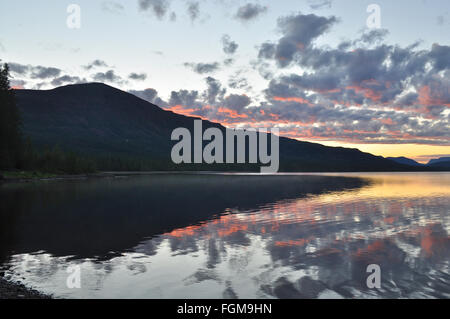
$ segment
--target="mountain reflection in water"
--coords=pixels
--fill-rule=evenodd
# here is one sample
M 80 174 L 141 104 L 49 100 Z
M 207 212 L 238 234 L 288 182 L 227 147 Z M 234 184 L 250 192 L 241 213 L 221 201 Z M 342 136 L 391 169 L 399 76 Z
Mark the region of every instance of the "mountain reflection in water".
M 450 173 L 389 173 L 384 174 L 349 174 L 338 176 L 280 174 L 273 176 L 243 175 L 153 175 L 121 179 L 42 183 L 26 185 L 6 184 L 0 186 L 0 199 L 2 204 L 0 256 L 8 277 L 60 297 L 127 298 L 396 298 L 450 298 L 449 244 Z M 81 265 L 82 289 L 66 288 L 67 267 L 74 264 Z M 368 289 L 366 284 L 368 264 L 381 265 L 381 289 Z

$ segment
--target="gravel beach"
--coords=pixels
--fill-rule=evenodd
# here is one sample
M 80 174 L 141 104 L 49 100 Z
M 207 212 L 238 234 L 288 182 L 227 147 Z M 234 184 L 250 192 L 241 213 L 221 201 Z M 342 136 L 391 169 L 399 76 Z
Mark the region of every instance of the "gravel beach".
M 28 288 L 21 284 L 8 281 L 0 277 L 0 299 L 51 299 L 51 296 L 46 295 L 39 292 L 35 290 Z

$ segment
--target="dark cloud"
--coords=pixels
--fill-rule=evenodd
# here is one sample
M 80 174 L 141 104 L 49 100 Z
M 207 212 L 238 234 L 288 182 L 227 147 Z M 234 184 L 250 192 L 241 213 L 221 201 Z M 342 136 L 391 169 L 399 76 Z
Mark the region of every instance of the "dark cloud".
M 369 44 L 369 45 L 381 42 L 389 33 L 390 32 L 386 29 L 372 29 L 368 31 L 363 33 L 360 38 L 354 42 L 354 45 L 361 44 Z
M 50 83 L 54 86 L 60 86 L 64 84 L 69 83 L 76 84 L 86 82 L 86 80 L 79 78 L 81 77 L 75 76 L 64 75 L 53 79 Z
M 222 88 L 222 86 L 218 80 L 212 77 L 208 77 L 205 79 L 207 86 L 207 90 L 203 93 L 203 97 L 206 103 L 210 104 L 211 105 L 222 99 L 226 92 L 226 88 Z
M 18 63 L 10 62 L 12 63 L 8 63 L 9 67 L 11 72 L 18 74 L 23 75 L 27 74 L 29 71 L 31 66 L 27 65 L 23 65 Z
M 129 93 L 133 94 L 143 99 L 153 103 L 154 99 L 157 97 L 158 93 L 155 89 L 151 88 L 149 88 L 142 91 L 130 90 Z
M 108 82 L 117 83 L 121 83 L 123 82 L 122 78 L 114 73 L 114 70 L 109 70 L 105 72 L 99 72 L 93 75 L 93 80 L 101 82 Z
M 61 72 L 61 70 L 57 68 L 53 67 L 34 66 L 32 69 L 30 77 L 33 79 L 46 79 L 59 76 Z
M 222 103 L 222 105 L 226 107 L 227 108 L 239 111 L 241 111 L 251 103 L 251 99 L 247 96 L 245 95 L 231 94 L 225 98 L 224 99 Z
M 197 105 L 197 99 L 199 94 L 198 91 L 194 90 L 190 91 L 186 90 L 181 90 L 177 92 L 173 91 L 172 90 L 171 95 L 168 104 L 174 106 L 179 105 L 188 106 L 188 107 Z
M 267 7 L 256 4 L 248 3 L 248 4 L 241 6 L 237 11 L 235 17 L 237 19 L 244 22 L 252 20 L 256 18 L 263 13 L 267 12 Z
M 190 63 L 186 62 L 185 64 L 184 62 L 184 66 L 192 68 L 193 71 L 199 74 L 203 74 L 210 73 L 217 71 L 220 67 L 219 63 L 218 62 L 208 63 Z
M 101 67 L 108 67 L 108 64 L 102 60 L 97 59 L 82 67 L 85 68 L 83 69 L 90 70 L 94 68 Z
M 135 90 L 130 90 L 129 93 L 133 94 L 138 97 L 140 98 L 156 105 L 163 108 L 167 107 L 167 102 L 163 101 L 159 96 L 158 98 L 158 93 L 155 89 L 151 88 L 147 88 L 147 89 L 141 91 Z
M 266 42 L 261 45 L 259 49 L 258 56 L 259 59 L 270 59 L 274 57 L 275 55 L 276 49 L 276 45 L 272 43 Z
M 193 22 L 199 17 L 200 13 L 200 6 L 199 2 L 189 2 L 187 5 L 187 11 L 188 15 L 192 22 Z
M 264 58 L 275 58 L 279 66 L 286 67 L 294 60 L 296 54 L 301 53 L 311 45 L 312 41 L 329 30 L 331 26 L 337 22 L 336 17 L 322 17 L 312 14 L 306 15 L 298 14 L 285 17 L 279 18 L 278 22 L 278 26 L 283 36 L 275 44 L 265 43 L 261 46 L 258 56 Z
M 151 11 L 157 18 L 162 19 L 168 11 L 170 3 L 166 0 L 139 0 L 139 9 L 142 11 Z
M 229 35 L 225 34 L 222 38 L 223 50 L 226 54 L 234 54 L 238 48 L 238 44 L 236 42 L 232 41 Z
M 433 62 L 434 68 L 437 71 L 441 71 L 445 69 L 450 69 L 450 46 L 440 45 L 436 43 L 432 45 L 432 47 L 431 51 L 429 55 Z
M 405 95 L 400 97 L 396 100 L 394 105 L 399 107 L 412 106 L 418 103 L 418 99 L 419 95 L 415 92 L 410 92 Z
M 142 81 L 146 79 L 147 78 L 147 74 L 145 73 L 136 73 L 132 72 L 134 73 L 130 73 L 128 77 L 129 79 Z
M 28 76 L 33 79 L 46 79 L 59 76 L 62 71 L 58 68 L 52 67 L 38 66 L 24 65 L 17 63 L 11 62 L 9 65 L 11 72 L 18 74 L 22 76 Z

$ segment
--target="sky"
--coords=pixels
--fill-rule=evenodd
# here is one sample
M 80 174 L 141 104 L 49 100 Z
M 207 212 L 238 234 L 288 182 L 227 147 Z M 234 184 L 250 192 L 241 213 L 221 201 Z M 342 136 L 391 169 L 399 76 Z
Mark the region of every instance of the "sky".
M 405 156 L 424 162 L 436 157 L 450 156 L 450 0 L 399 0 L 395 1 L 305 0 L 255 1 L 225 0 L 114 0 L 110 1 L 16 0 L 0 2 L 0 59 L 10 64 L 13 86 L 18 89 L 51 89 L 63 85 L 90 82 L 102 82 L 129 92 L 168 110 L 213 121 L 234 128 L 279 128 L 280 135 L 335 146 L 353 147 L 381 156 Z

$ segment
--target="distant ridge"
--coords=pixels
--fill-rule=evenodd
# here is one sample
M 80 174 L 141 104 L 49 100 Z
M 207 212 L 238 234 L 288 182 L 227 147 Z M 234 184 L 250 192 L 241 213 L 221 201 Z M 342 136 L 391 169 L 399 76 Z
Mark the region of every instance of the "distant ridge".
M 439 163 L 448 162 L 450 161 L 450 157 L 441 157 L 436 159 L 432 159 L 426 164 L 429 165 L 434 165 Z
M 435 168 L 448 169 L 450 169 L 450 157 L 441 157 L 437 159 L 431 159 L 427 164 L 427 166 Z
M 97 158 L 122 159 L 133 159 L 145 163 L 158 161 L 158 167 L 142 164 L 141 169 L 181 169 L 206 170 L 210 169 L 231 170 L 237 168 L 227 165 L 194 165 L 176 166 L 171 162 L 170 153 L 173 143 L 170 138 L 172 130 L 178 127 L 192 129 L 195 118 L 181 115 L 160 108 L 131 94 L 101 83 L 87 83 L 60 87 L 50 90 L 15 90 L 18 106 L 22 113 L 24 134 L 31 138 L 32 142 L 39 147 L 59 145 L 61 148 Z M 287 138 L 280 138 L 280 171 L 403 171 L 424 169 L 415 165 L 401 163 L 354 149 L 339 147 L 330 147 L 315 143 L 303 142 Z M 203 120 L 203 128 L 216 127 L 222 130 L 227 130 L 222 125 Z M 100 164 L 99 169 L 121 169 L 105 164 Z M 239 169 L 249 169 L 247 166 Z
M 404 157 L 388 157 L 386 158 L 397 163 L 402 164 L 413 166 L 418 166 L 416 167 L 424 166 L 424 164 L 419 163 L 414 160 Z

